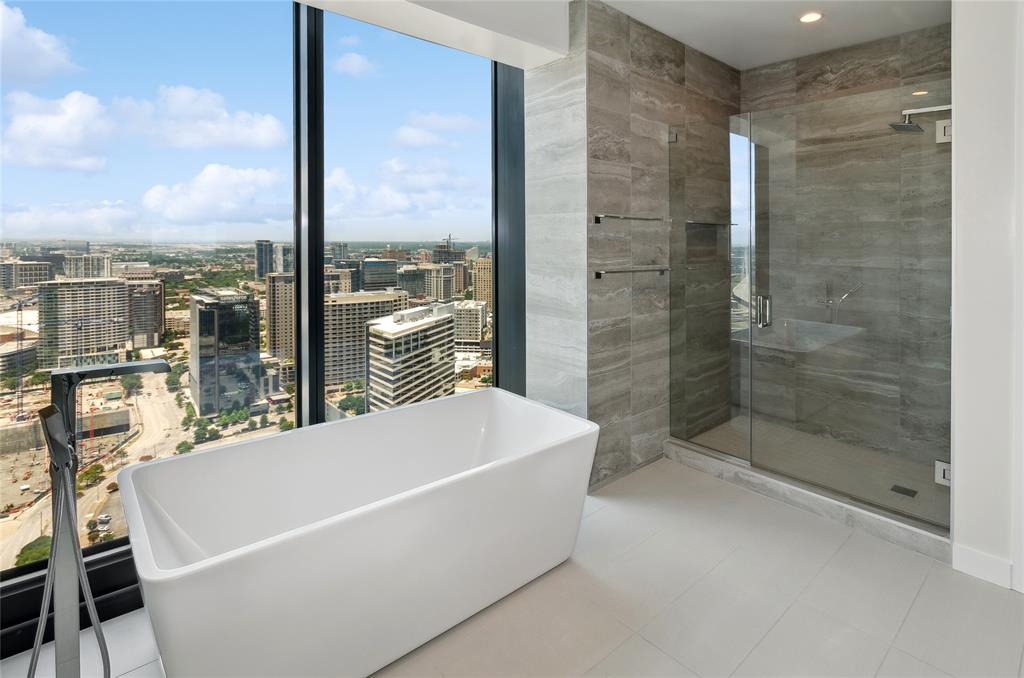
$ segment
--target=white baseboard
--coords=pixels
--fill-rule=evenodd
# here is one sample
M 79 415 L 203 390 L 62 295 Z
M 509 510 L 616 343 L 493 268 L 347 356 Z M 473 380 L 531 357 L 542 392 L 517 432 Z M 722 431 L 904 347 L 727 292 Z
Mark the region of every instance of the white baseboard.
M 952 548 L 952 565 L 954 569 L 997 585 L 1007 588 L 1012 587 L 1012 561 L 960 544 L 953 543 Z

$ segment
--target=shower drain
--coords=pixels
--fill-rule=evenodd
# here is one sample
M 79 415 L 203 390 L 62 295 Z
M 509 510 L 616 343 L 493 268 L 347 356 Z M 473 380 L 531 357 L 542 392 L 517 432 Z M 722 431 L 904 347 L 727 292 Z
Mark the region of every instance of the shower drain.
M 913 498 L 918 494 L 918 491 L 916 490 L 899 485 L 893 485 L 890 489 L 894 492 L 899 494 Z

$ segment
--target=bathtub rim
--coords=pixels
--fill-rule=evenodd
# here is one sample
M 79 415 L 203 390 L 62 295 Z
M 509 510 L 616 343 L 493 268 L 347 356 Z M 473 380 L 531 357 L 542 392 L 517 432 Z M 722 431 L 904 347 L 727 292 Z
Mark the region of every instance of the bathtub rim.
M 134 464 L 121 470 L 117 475 L 133 558 L 140 581 L 153 582 L 169 582 L 243 558 L 276 542 L 286 542 L 356 518 L 364 513 L 409 500 L 472 476 L 509 464 L 523 461 L 547 450 L 600 432 L 599 425 L 589 420 L 499 388 L 492 387 L 487 389 L 441 397 L 428 401 L 400 406 L 387 410 L 360 415 L 358 419 L 387 414 L 428 403 L 468 397 L 515 398 L 536 407 L 550 410 L 583 423 L 582 430 L 548 441 L 519 455 L 500 458 L 353 508 L 184 565 L 172 568 L 160 568 L 149 545 L 148 532 L 133 478 L 134 474 L 143 469 L 170 462 L 180 461 L 177 455 Z M 207 454 L 287 434 L 293 431 L 283 431 L 249 441 L 240 441 L 190 454 Z M 131 539 L 133 523 L 144 538 L 146 548 L 138 548 L 139 542 Z M 356 418 L 311 425 L 307 430 L 321 426 L 341 424 Z

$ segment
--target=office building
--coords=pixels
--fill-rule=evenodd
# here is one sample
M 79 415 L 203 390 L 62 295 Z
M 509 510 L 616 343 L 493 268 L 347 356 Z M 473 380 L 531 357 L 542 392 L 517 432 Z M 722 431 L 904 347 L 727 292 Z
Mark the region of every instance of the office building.
M 193 293 L 191 300 L 189 373 L 189 387 L 198 414 L 205 417 L 246 406 L 260 399 L 260 328 L 259 305 L 253 295 L 234 288 L 206 288 Z
M 362 289 L 366 291 L 379 291 L 398 286 L 397 263 L 394 259 L 386 259 L 368 258 L 361 261 L 362 279 Z
M 190 332 L 190 320 L 191 312 L 187 309 L 169 310 L 165 311 L 165 329 L 182 336 Z
M 164 315 L 164 283 L 159 280 L 151 279 L 149 280 L 127 280 L 129 307 L 129 328 L 133 349 L 154 348 L 160 345 L 165 326 Z
M 259 282 L 263 282 L 267 274 L 274 270 L 274 252 L 273 243 L 269 240 L 255 240 L 255 266 L 254 279 Z
M 338 268 L 331 266 L 325 266 L 324 271 L 324 294 L 345 293 L 354 291 L 352 283 L 353 275 L 353 270 L 345 268 Z
M 480 257 L 480 249 L 478 246 L 474 246 L 467 249 L 465 255 L 465 260 L 470 266 L 472 262 Z
M 490 257 L 478 258 L 473 263 L 472 275 L 473 293 L 473 298 L 487 303 L 489 312 L 493 312 L 493 261 Z
M 130 338 L 129 293 L 126 281 L 114 278 L 95 278 L 91 279 L 64 279 L 39 283 L 39 337 L 37 353 L 40 368 L 47 369 L 60 367 L 115 363 L 124 359 Z
M 362 272 L 360 266 L 362 260 L 350 259 L 335 259 L 334 264 L 334 269 L 343 269 L 351 271 L 349 275 L 352 292 L 363 290 L 362 281 Z
M 349 248 L 348 243 L 342 242 L 329 243 L 328 249 L 335 261 L 343 260 L 349 258 Z
M 84 255 L 70 255 L 65 257 L 64 266 L 65 277 L 73 279 L 98 278 L 112 278 L 111 256 L 107 255 L 96 255 L 86 254 Z
M 294 273 L 294 245 L 290 243 L 273 243 L 273 264 L 272 271 L 278 273 Z
M 454 267 L 450 264 L 422 264 L 420 268 L 424 271 L 425 279 L 425 293 L 427 297 L 439 302 L 445 302 L 450 300 L 454 293 Z
M 24 261 L 19 258 L 0 262 L 0 290 L 11 290 L 23 287 L 33 286 L 53 278 L 51 263 L 42 261 Z
M 481 342 L 484 337 L 487 319 L 487 302 L 476 300 L 466 300 L 455 303 L 455 340 L 457 350 L 468 351 L 479 351 Z
M 455 381 L 455 304 L 436 304 L 431 306 L 403 311 L 373 320 L 367 327 L 367 367 L 366 398 L 368 411 L 381 411 L 400 405 L 419 402 L 454 393 Z
M 294 313 L 295 290 L 293 273 L 269 273 L 266 277 L 266 318 L 267 350 L 269 354 L 283 362 L 294 360 L 295 334 Z
M 422 268 L 415 265 L 401 267 L 398 271 L 398 287 L 409 293 L 410 297 L 415 297 L 426 294 L 426 271 Z
M 324 298 L 324 324 L 325 330 L 324 353 L 325 385 L 334 386 L 357 379 L 365 380 L 366 342 L 366 325 L 368 321 L 406 309 L 408 305 L 408 294 L 400 290 L 330 294 Z
M 453 268 L 453 294 L 462 294 L 465 290 L 467 286 L 466 275 L 467 270 L 466 263 L 462 261 L 456 261 L 451 264 Z

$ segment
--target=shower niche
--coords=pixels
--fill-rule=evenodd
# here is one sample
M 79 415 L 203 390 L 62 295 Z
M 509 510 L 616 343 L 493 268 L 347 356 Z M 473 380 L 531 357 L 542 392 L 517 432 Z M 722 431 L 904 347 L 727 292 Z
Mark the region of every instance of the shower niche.
M 949 487 L 935 482 L 935 465 L 950 462 L 951 144 L 944 143 L 954 111 L 950 111 L 949 24 L 742 71 L 738 110 L 717 109 L 705 120 L 714 143 L 683 126 L 670 146 L 670 173 L 686 179 L 671 182 L 672 235 L 671 342 L 671 436 L 703 450 L 718 452 L 942 530 L 949 526 Z M 716 157 L 719 176 L 690 177 L 685 171 L 695 155 Z

